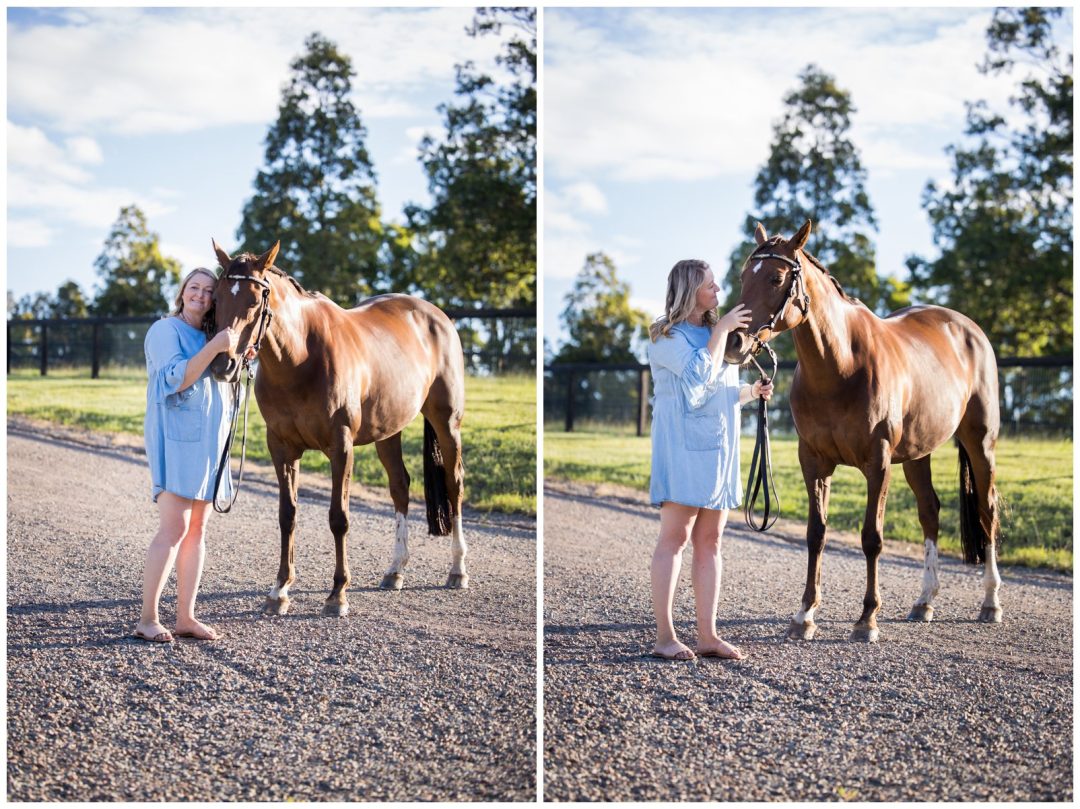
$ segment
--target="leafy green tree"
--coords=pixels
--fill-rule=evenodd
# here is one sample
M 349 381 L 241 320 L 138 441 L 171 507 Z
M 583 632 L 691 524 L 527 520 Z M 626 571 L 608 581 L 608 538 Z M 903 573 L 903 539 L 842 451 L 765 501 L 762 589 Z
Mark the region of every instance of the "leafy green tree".
M 94 264 L 101 282 L 101 288 L 93 303 L 93 313 L 102 316 L 129 316 L 159 314 L 167 308 L 170 296 L 179 284 L 180 262 L 175 259 L 162 256 L 158 234 L 149 230 L 145 214 L 134 204 L 122 208 L 105 241 L 102 253 L 96 259 Z M 66 307 L 72 305 L 70 297 L 73 293 L 69 290 L 63 294 L 70 296 L 62 305 Z
M 639 361 L 641 350 L 647 340 L 648 314 L 631 306 L 629 284 L 619 279 L 614 261 L 604 253 L 593 253 L 588 255 L 571 291 L 567 293 L 561 318 L 568 335 L 566 342 L 561 346 L 555 358 L 559 362 L 608 362 L 615 363 Z
M 51 317 L 60 318 L 82 318 L 88 316 L 90 309 L 89 305 L 81 288 L 76 281 L 69 280 L 59 287 L 53 301 Z
M 266 136 L 265 167 L 257 173 L 254 196 L 244 205 L 243 218 L 236 234 L 244 249 L 261 254 L 280 238 L 281 248 L 277 262 L 310 289 L 320 291 L 344 306 L 353 306 L 377 287 L 380 271 L 380 255 L 384 249 L 384 229 L 377 200 L 375 172 L 365 145 L 366 129 L 349 97 L 354 73 L 350 59 L 319 33 L 312 33 L 305 42 L 306 52 L 292 63 L 290 80 L 283 90 L 277 119 Z
M 780 233 L 790 235 L 808 219 L 815 224 L 807 249 L 827 266 L 849 293 L 881 313 L 906 304 L 906 287 L 898 278 L 880 279 L 875 268 L 875 250 L 871 235 L 878 226 L 865 186 L 866 176 L 857 148 L 849 137 L 852 117 L 856 110 L 849 92 L 838 86 L 834 78 L 814 65 L 808 65 L 800 74 L 800 87 L 784 96 L 784 115 L 774 126 L 769 158 L 756 176 L 754 186 L 754 210 L 744 219 L 743 240 L 732 252 L 726 279 L 728 309 L 738 299 L 742 264 L 756 245 L 752 233 L 760 220 L 770 236 Z
M 1072 353 L 1073 246 L 1072 241 L 1073 195 L 1073 53 L 1063 54 L 1055 43 L 1055 22 L 1062 18 L 1062 8 L 1003 8 L 996 10 L 987 32 L 988 54 L 979 70 L 992 75 L 1020 73 L 1010 116 L 990 110 L 984 100 L 968 105 L 966 128 L 967 144 L 948 147 L 953 162 L 951 183 L 926 185 L 923 198 L 940 256 L 933 260 L 912 255 L 908 260 L 913 287 L 925 296 L 970 315 L 987 333 L 1000 357 Z
M 420 158 L 428 178 L 433 203 L 428 210 L 411 204 L 405 211 L 416 236 L 415 263 L 397 269 L 397 282 L 423 292 L 426 297 L 441 305 L 508 307 L 535 307 L 536 297 L 536 13 L 535 8 L 478 8 L 469 35 L 499 34 L 504 27 L 515 30 L 497 61 L 510 77 L 504 85 L 478 70 L 472 62 L 457 66 L 457 103 L 438 107 L 445 117 L 446 134 L 441 141 L 428 136 L 422 141 Z

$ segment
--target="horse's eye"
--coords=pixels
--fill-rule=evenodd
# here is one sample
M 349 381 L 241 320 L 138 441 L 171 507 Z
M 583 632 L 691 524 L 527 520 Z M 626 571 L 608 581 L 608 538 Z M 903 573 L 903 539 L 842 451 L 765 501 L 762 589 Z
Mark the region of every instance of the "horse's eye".
M 783 277 L 781 273 L 777 273 L 770 279 L 770 283 L 775 287 L 780 287 L 783 283 Z

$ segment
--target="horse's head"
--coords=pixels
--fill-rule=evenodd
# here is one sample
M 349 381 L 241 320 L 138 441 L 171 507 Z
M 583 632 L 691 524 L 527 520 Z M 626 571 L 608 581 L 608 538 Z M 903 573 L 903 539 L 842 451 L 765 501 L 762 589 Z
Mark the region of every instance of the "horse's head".
M 233 259 L 212 239 L 214 250 L 222 270 L 215 292 L 216 325 L 218 329 L 230 326 L 240 334 L 236 352 L 233 356 L 223 352 L 215 357 L 210 366 L 211 372 L 220 380 L 232 382 L 240 376 L 243 354 L 261 338 L 264 319 L 268 321 L 273 288 L 267 276 L 280 247 L 280 241 L 260 257 L 245 252 Z
M 764 227 L 759 223 L 755 230 L 756 247 L 744 263 L 741 278 L 741 294 L 738 301 L 752 311 L 753 318 L 748 329 L 729 333 L 724 357 L 727 362 L 743 364 L 758 345 L 751 335 L 764 344 L 778 333 L 797 327 L 807 316 L 806 284 L 803 274 L 809 262 L 802 252 L 811 232 L 811 223 L 809 219 L 790 240 L 786 240 L 779 236 L 768 237 Z

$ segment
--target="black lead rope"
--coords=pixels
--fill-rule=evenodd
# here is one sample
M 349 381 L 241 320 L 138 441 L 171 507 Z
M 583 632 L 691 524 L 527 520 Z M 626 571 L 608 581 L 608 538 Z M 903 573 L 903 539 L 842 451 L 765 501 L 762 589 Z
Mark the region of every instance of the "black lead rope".
M 772 470 L 771 452 L 768 431 L 767 403 L 763 397 L 759 397 L 758 424 L 756 440 L 746 488 L 744 504 L 744 518 L 748 527 L 757 532 L 764 532 L 769 530 L 780 516 L 780 504 Z M 775 353 L 767 344 L 762 343 L 772 358 L 773 364 L 773 374 L 771 379 L 751 355 L 751 359 L 760 372 L 760 379 L 763 384 L 775 378 L 778 363 Z M 764 509 L 760 525 L 755 522 L 754 511 L 759 496 L 763 496 Z M 775 500 L 775 514 L 772 513 Z

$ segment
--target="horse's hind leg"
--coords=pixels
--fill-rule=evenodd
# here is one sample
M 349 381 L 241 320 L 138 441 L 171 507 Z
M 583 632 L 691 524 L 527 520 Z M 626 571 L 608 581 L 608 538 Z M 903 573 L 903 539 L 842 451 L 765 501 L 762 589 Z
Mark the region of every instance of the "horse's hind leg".
M 1001 583 L 1001 579 L 997 565 L 997 545 L 999 537 L 999 528 L 995 479 L 995 454 L 997 430 L 993 419 L 977 418 L 972 417 L 973 409 L 970 405 L 968 411 L 957 432 L 957 437 L 968 458 L 978 506 L 978 526 L 984 546 L 984 597 L 978 621 L 988 623 L 997 623 L 1002 621 L 1002 610 L 998 595 Z M 962 480 L 961 500 L 964 497 Z
M 279 524 L 281 540 L 280 564 L 275 585 L 267 596 L 263 610 L 266 615 L 286 615 L 290 604 L 288 589 L 295 579 L 294 554 L 294 541 L 297 505 L 298 465 L 302 452 L 293 449 L 276 437 L 273 432 L 267 431 L 267 444 L 274 464 L 279 486 Z
M 932 485 L 931 459 L 929 455 L 923 458 L 903 463 L 903 468 L 906 479 L 916 498 L 918 511 L 918 517 L 924 534 L 925 550 L 922 583 L 922 591 L 907 617 L 908 621 L 928 622 L 932 620 L 934 609 L 932 602 L 939 592 L 938 561 L 938 543 L 940 502 Z
M 395 541 L 393 559 L 380 584 L 380 589 L 401 590 L 403 583 L 403 573 L 409 559 L 407 518 L 409 503 L 410 478 L 403 461 L 401 443 L 401 432 L 375 444 L 378 456 L 387 473 L 389 487 L 395 510 Z
M 451 566 L 446 585 L 449 589 L 468 589 L 469 579 L 465 563 L 467 548 L 463 535 L 462 522 L 463 480 L 462 446 L 460 429 L 461 421 L 461 411 L 447 406 L 435 406 L 430 396 L 424 410 L 424 415 L 434 430 L 442 457 L 444 477 L 453 521 L 451 545 Z

